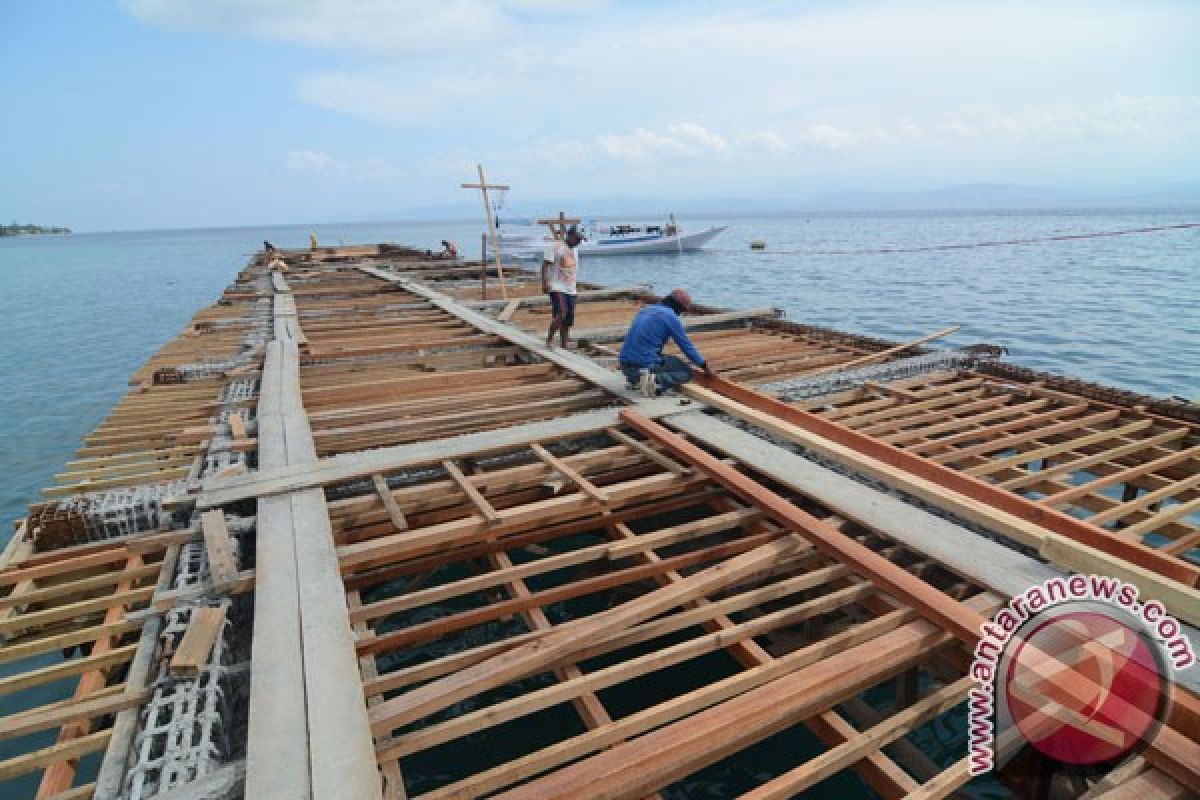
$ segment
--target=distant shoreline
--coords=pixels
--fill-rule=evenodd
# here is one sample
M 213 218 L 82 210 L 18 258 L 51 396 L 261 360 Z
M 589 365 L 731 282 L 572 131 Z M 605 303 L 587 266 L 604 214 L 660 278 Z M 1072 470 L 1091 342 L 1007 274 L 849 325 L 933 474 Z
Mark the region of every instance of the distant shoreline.
M 48 235 L 66 235 L 72 233 L 69 228 L 58 226 L 44 226 L 14 223 L 10 225 L 0 225 L 0 237 L 14 237 Z

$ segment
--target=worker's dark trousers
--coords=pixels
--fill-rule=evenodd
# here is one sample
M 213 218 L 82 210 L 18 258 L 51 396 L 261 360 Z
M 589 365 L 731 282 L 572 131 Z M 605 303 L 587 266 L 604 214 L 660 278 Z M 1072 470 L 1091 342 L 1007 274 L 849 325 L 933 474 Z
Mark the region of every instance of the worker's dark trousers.
M 693 371 L 683 360 L 675 356 L 666 355 L 661 364 L 648 368 L 655 376 L 658 389 L 660 393 L 690 381 L 693 376 Z M 626 364 L 622 364 L 621 368 L 631 386 L 637 386 L 640 376 L 641 367 Z

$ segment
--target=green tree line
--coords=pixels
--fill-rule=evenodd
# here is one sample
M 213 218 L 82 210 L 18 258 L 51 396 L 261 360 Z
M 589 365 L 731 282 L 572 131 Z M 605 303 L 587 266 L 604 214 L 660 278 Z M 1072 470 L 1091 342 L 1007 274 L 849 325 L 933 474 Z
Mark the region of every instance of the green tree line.
M 41 234 L 65 234 L 71 232 L 69 228 L 56 226 L 43 226 L 28 224 L 19 224 L 15 221 L 8 225 L 0 225 L 0 236 L 11 236 Z

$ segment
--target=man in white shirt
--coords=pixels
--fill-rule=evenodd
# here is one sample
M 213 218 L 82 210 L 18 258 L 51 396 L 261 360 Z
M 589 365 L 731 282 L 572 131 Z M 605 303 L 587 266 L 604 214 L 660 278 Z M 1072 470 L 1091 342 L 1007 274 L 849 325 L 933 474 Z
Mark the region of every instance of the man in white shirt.
M 564 241 L 555 242 L 552 261 L 543 261 L 542 272 L 543 291 L 549 294 L 553 316 L 549 328 L 546 342 L 548 347 L 553 347 L 553 338 L 556 330 L 559 334 L 562 348 L 568 348 L 569 329 L 574 323 L 575 304 L 577 292 L 577 280 L 579 259 L 577 248 L 583 239 L 575 226 L 571 226 L 566 235 Z

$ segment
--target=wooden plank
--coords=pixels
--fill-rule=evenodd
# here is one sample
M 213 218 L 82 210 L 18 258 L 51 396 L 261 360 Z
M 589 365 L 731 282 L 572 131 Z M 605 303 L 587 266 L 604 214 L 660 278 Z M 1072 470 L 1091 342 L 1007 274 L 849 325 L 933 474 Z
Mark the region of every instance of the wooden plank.
M 699 380 L 720 390 L 688 385 L 684 392 L 796 442 L 843 461 L 936 504 L 969 514 L 972 519 L 984 518 L 1025 545 L 1039 547 L 1048 531 L 1059 533 L 1188 586 L 1195 586 L 1200 578 L 1200 566 L 1191 565 L 1060 512 L 1045 508 L 983 481 L 929 461 L 806 412 L 722 379 L 702 376 Z
M 679 604 L 735 583 L 766 568 L 775 561 L 793 553 L 802 546 L 797 537 L 785 537 L 699 572 L 672 586 L 659 589 L 606 611 L 561 625 L 552 632 L 534 642 L 517 647 L 480 663 L 389 700 L 370 710 L 372 729 L 377 735 L 388 735 L 396 728 L 445 708 L 461 700 L 535 672 L 589 644 L 591 640 L 610 632 L 621 630 Z
M 912 621 L 915 615 L 908 609 L 902 609 L 863 623 L 781 657 L 768 664 L 739 672 L 715 683 L 691 691 L 671 700 L 631 714 L 601 728 L 560 742 L 502 765 L 482 771 L 451 785 L 424 795 L 425 800 L 455 800 L 459 798 L 484 796 L 500 789 L 627 740 L 741 694 L 750 689 L 768 684 L 831 655 L 874 640 L 884 634 Z
M 150 599 L 154 592 L 154 587 L 145 587 L 123 591 L 119 591 L 107 596 L 89 599 L 15 616 L 10 619 L 0 621 L 0 633 L 7 635 L 36 628 L 56 622 L 106 611 L 110 609 L 140 603 Z
M 395 274 L 371 267 L 358 267 L 363 271 L 376 277 L 403 287 L 406 291 L 429 300 L 437 307 L 455 316 L 482 332 L 496 335 L 527 350 L 545 360 L 562 366 L 584 379 L 618 396 L 634 400 L 638 395 L 626 389 L 623 377 L 604 368 L 582 355 L 573 351 L 548 347 L 540 336 L 531 334 L 505 322 L 501 322 L 452 299 L 433 289 Z
M 757 319 L 771 319 L 778 318 L 782 315 L 779 309 L 771 307 L 762 307 L 747 310 L 706 314 L 687 314 L 682 316 L 681 320 L 686 330 L 691 331 L 700 330 L 738 322 L 745 322 Z M 575 333 L 576 339 L 581 342 L 594 343 L 612 342 L 622 340 L 627 332 L 628 324 L 617 326 L 611 326 L 580 330 Z M 631 307 L 630 321 L 635 311 L 637 307 Z
M 141 705 L 153 692 L 144 688 L 119 693 L 89 700 L 73 701 L 69 704 L 49 709 L 40 708 L 0 718 L 0 740 L 23 736 L 33 733 L 112 714 L 123 709 Z
M 114 800 L 124 784 L 124 778 L 140 717 L 140 709 L 130 708 L 118 712 L 111 727 L 112 735 L 106 748 L 94 780 L 94 800 Z M 156 670 L 159 638 L 164 622 L 160 617 L 146 621 L 139 635 L 137 652 L 125 676 L 125 692 L 151 688 L 152 670 Z M 173 583 L 181 545 L 176 544 L 168 547 L 163 556 L 162 565 L 156 584 L 156 595 Z
M 1143 597 L 1160 600 L 1174 616 L 1194 626 L 1200 625 L 1200 592 L 1173 582 L 1167 582 L 1147 570 L 1131 564 L 1116 563 L 1108 554 L 1056 534 L 1050 534 L 1044 539 L 1038 554 L 1055 564 L 1059 564 L 1081 574 L 1097 574 L 1115 577 L 1138 586 Z M 1193 649 L 1200 653 L 1200 638 L 1192 631 L 1185 631 L 1193 641 Z M 1200 685 L 1193 684 L 1193 689 L 1200 692 Z M 1189 672 L 1176 676 L 1181 679 Z
M 1094 800 L 1185 800 L 1195 797 L 1194 791 L 1158 771 L 1152 769 L 1141 773 L 1122 784 L 1090 797 Z
M 801 532 L 816 546 L 839 561 L 867 576 L 874 583 L 915 608 L 970 647 L 978 643 L 985 619 L 966 604 L 960 603 L 896 564 L 810 515 L 656 422 L 642 417 L 630 408 L 621 412 L 623 420 L 662 444 L 730 490 L 751 501 L 781 523 Z M 1152 762 L 1177 779 L 1200 782 L 1200 744 L 1188 740 L 1172 728 L 1164 727 L 1152 744 Z M 1050 674 L 1042 674 L 1042 678 L 1085 706 L 1099 689 L 1091 679 L 1070 666 Z M 1046 655 L 1047 665 L 1054 659 Z
M 1108 509 L 1091 515 L 1088 519 L 1093 524 L 1099 525 L 1116 520 L 1154 504 L 1165 500 L 1200 485 L 1200 472 L 1181 480 L 1172 482 L 1156 490 L 1142 494 L 1128 501 L 1115 505 Z M 1123 528 L 1122 532 L 1126 535 L 1135 535 L 1142 530 L 1153 530 L 1153 527 L 1144 527 L 1156 516 L 1161 516 L 1180 504 L 1162 510 L 1141 523 Z M 1164 521 L 1170 521 L 1177 516 L 1168 516 Z
M 1047 466 L 1040 470 L 1004 481 L 998 485 L 1010 490 L 1036 484 L 1049 478 L 1067 476 L 1095 465 L 1114 461 L 1121 457 L 1144 450 L 1149 450 L 1160 445 L 1183 438 L 1191 431 L 1185 427 L 1171 429 L 1156 435 L 1142 439 L 1138 439 L 1089 455 Z
M 965 642 L 974 644 L 985 621 L 981 615 L 942 593 L 918 577 L 798 507 L 654 421 L 643 417 L 631 408 L 621 413 L 622 420 L 666 448 L 791 530 L 798 531 L 815 546 L 910 604 Z
M 550 453 L 538 443 L 532 443 L 531 448 L 538 458 L 579 488 L 585 494 L 602 505 L 606 505 L 611 501 L 608 495 L 589 481 L 580 473 Z
M 1200 512 L 1200 496 L 1184 501 L 1178 502 L 1164 507 L 1159 511 L 1146 519 L 1121 529 L 1122 533 L 1129 536 L 1138 536 L 1155 531 L 1173 521 Z M 1200 484 L 1200 477 L 1195 483 Z
M 378 752 L 381 758 L 404 757 L 524 716 L 529 716 L 559 703 L 633 680 L 637 680 L 733 645 L 749 643 L 752 637 L 848 606 L 872 594 L 874 590 L 864 582 L 745 622 L 659 648 L 635 657 L 565 679 L 559 683 L 430 725 L 391 741 Z M 619 635 L 594 644 L 580 654 L 590 658 L 599 653 L 610 653 L 632 642 L 643 642 L 654 637 L 649 633 L 643 636 Z M 642 627 L 661 630 L 661 626 L 648 624 Z M 768 654 L 763 663 L 773 661 Z M 753 664 L 750 670 L 763 664 Z
M 169 671 L 173 676 L 181 678 L 196 678 L 207 665 L 213 648 L 224 627 L 226 612 L 226 608 L 222 607 L 200 607 L 194 608 L 186 631 L 170 662 Z
M 126 663 L 133 659 L 136 651 L 136 643 L 105 651 L 67 660 L 35 669 L 16 673 L 0 679 L 0 695 L 6 695 L 94 670 L 105 669 L 112 666 Z
M 372 477 L 373 484 L 384 506 L 393 525 L 397 531 L 403 531 L 408 529 L 408 523 L 406 518 L 399 507 L 384 478 L 381 474 L 375 473 Z
M 102 750 L 107 744 L 111 734 L 110 730 L 103 730 L 98 732 L 62 741 L 53 745 L 19 755 L 0 762 L 0 781 L 5 781 L 31 772 L 78 759 L 89 754 Z
M 247 432 L 243 418 L 240 414 L 231 414 L 229 418 L 229 422 L 232 438 L 237 439 L 243 439 L 247 438 Z
M 99 552 L 89 553 L 66 560 L 56 560 L 27 567 L 0 571 L 0 586 L 13 585 L 25 581 L 33 581 L 74 571 L 80 571 L 123 561 L 128 558 L 128 554 L 120 547 L 106 547 Z
M 1090 493 L 1097 492 L 1106 487 L 1120 484 L 1191 459 L 1200 459 L 1200 445 L 1196 445 L 1144 463 L 1118 471 L 1077 486 L 1069 488 L 1043 498 L 1038 501 L 1039 504 L 1049 506 L 1061 506 L 1074 501 Z
M 122 618 L 115 622 L 86 627 L 80 630 L 48 636 L 43 636 L 28 642 L 10 643 L 0 648 L 0 664 L 6 663 L 37 655 L 82 645 L 91 644 L 109 637 L 117 637 L 139 629 L 142 625 L 141 620 Z
M 650 287 L 646 285 L 629 285 L 629 286 L 578 291 L 577 297 L 579 301 L 592 301 L 616 299 L 649 291 Z M 513 300 L 496 299 L 483 301 L 473 301 L 464 303 L 474 309 L 482 310 L 501 309 L 505 308 Z M 524 307 L 538 307 L 551 305 L 548 295 L 534 295 L 518 298 Z
M 348 614 L 344 585 L 341 579 L 323 491 L 314 489 L 293 494 L 290 498 L 295 529 L 297 584 L 299 588 L 305 687 L 311 755 L 312 792 L 314 800 L 380 800 L 381 788 L 367 716 L 366 704 Z
M 452 479 L 456 483 L 472 505 L 476 508 L 488 523 L 494 525 L 502 521 L 501 517 L 486 499 L 465 476 L 457 466 L 450 460 L 443 460 L 442 466 Z
M 920 787 L 918 791 L 910 794 L 905 800 L 940 800 L 952 794 L 972 779 L 970 772 L 970 760 L 969 756 L 954 764 Z
M 639 798 L 822 711 L 927 657 L 953 639 L 930 623 L 918 620 L 864 644 L 854 646 L 702 711 L 496 796 L 505 800 L 535 800 L 608 798 Z
M 246 776 L 247 768 L 244 759 L 218 767 L 218 769 L 181 786 L 154 795 L 153 800 L 226 800 L 231 797 L 244 796 L 242 791 Z
M 623 541 L 607 545 L 606 552 L 608 559 L 617 560 L 631 556 L 649 549 L 662 547 L 732 529 L 761 518 L 763 513 L 754 507 L 718 514 L 702 519 L 634 536 Z
M 521 305 L 522 299 L 520 298 L 514 298 L 507 303 L 496 318 L 500 321 L 509 321 Z
M 152 563 L 127 572 L 110 572 L 86 578 L 82 578 L 38 589 L 30 588 L 21 592 L 14 591 L 7 596 L 0 598 L 0 609 L 10 609 L 14 606 L 23 606 L 42 603 L 76 594 L 82 594 L 96 589 L 115 585 L 127 580 L 138 580 L 157 575 L 160 564 Z M 31 588 L 33 582 L 28 582 Z
M 260 455 L 260 470 L 252 475 L 225 479 L 207 479 L 204 491 L 196 500 L 198 508 L 211 508 L 261 496 L 283 493 L 366 477 L 376 473 L 387 473 L 414 466 L 439 463 L 443 460 L 484 455 L 525 446 L 534 441 L 554 441 L 604 430 L 617 424 L 617 409 L 605 408 L 540 421 L 431 441 L 385 447 L 323 459 L 315 464 L 262 464 Z M 659 398 L 638 406 L 647 416 L 655 417 L 679 411 L 681 407 L 679 398 Z M 4 573 L 0 573 L 0 583 L 4 582 Z
M 659 451 L 651 447 L 646 443 L 629 436 L 616 427 L 607 429 L 605 433 L 612 438 L 635 450 L 669 471 L 681 476 L 688 474 L 689 468 L 680 464 Z
M 795 768 L 740 796 L 740 800 L 786 800 L 797 795 L 837 772 L 850 766 L 862 759 L 961 703 L 975 682 L 968 676 L 939 689 L 912 705 L 887 717 L 884 721 L 857 735 L 838 746 L 824 752 L 799 767 Z
M 983 477 L 999 471 L 1047 458 L 1072 450 L 1092 445 L 1107 440 L 1121 437 L 1144 430 L 1155 422 L 1151 419 L 1140 419 L 1126 425 L 1110 429 L 1103 429 L 1088 435 L 1066 441 L 1016 453 L 1012 456 L 991 460 L 983 464 L 968 467 L 963 471 L 977 477 Z
M 215 587 L 222 588 L 230 585 L 237 579 L 238 569 L 223 512 L 217 509 L 202 513 L 201 522 L 211 578 Z
M 872 530 L 878 531 L 929 557 L 972 582 L 1009 597 L 1064 573 L 1021 554 L 1010 547 L 991 541 L 945 519 L 821 466 L 813 461 L 699 411 L 668 417 L 670 425 L 702 443 L 733 456 L 759 473 L 805 495 L 819 499 L 823 506 Z
M 246 796 L 271 800 L 303 800 L 310 797 L 309 736 L 306 710 L 298 589 L 290 500 L 286 497 L 269 497 L 258 500 L 257 525 L 257 570 L 252 643 L 247 754 Z

